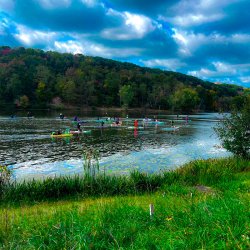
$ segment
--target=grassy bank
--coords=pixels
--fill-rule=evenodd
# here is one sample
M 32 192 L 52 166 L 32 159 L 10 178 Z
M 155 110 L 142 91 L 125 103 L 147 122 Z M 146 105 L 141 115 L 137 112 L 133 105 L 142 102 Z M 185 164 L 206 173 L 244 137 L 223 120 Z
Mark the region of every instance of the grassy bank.
M 91 179 L 77 177 L 71 178 L 62 177 L 57 179 L 40 182 L 25 183 L 12 185 L 2 199 L 0 221 L 0 248 L 7 249 L 161 249 L 248 249 L 250 245 L 249 241 L 250 217 L 249 203 L 250 173 L 250 162 L 234 158 L 229 159 L 198 161 L 192 162 L 173 172 L 169 172 L 159 175 L 148 175 L 135 172 L 129 177 L 117 177 L 101 176 Z M 149 217 L 149 204 L 154 204 L 155 212 L 153 216 Z
M 68 197 L 75 198 L 123 195 L 134 195 L 154 192 L 166 185 L 187 185 L 191 186 L 199 184 L 206 185 L 216 185 L 216 183 L 220 183 L 224 180 L 228 181 L 233 179 L 235 173 L 244 171 L 250 169 L 250 162 L 239 158 L 228 158 L 230 159 L 212 160 L 200 160 L 189 163 L 174 171 L 168 171 L 158 174 L 148 174 L 135 171 L 128 176 L 113 176 L 102 174 L 79 176 L 74 176 L 70 177 L 66 176 L 41 180 L 36 180 L 24 182 L 15 182 L 10 184 L 3 188 L 1 199 L 1 203 L 35 202 L 40 201 L 67 199 Z

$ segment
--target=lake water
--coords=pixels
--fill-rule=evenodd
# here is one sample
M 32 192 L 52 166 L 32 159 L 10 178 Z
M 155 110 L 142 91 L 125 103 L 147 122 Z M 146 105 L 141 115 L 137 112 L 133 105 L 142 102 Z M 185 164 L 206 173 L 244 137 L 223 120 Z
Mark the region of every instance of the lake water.
M 95 149 L 99 151 L 101 169 L 105 169 L 106 173 L 117 174 L 124 174 L 128 173 L 133 169 L 151 173 L 163 170 L 173 169 L 185 163 L 195 159 L 203 159 L 221 157 L 231 155 L 226 150 L 220 147 L 220 143 L 216 135 L 213 130 L 213 128 L 221 117 L 216 113 L 204 113 L 188 116 L 192 120 L 186 125 L 184 120 L 180 119 L 174 121 L 174 125 L 180 128 L 175 131 L 167 131 L 170 126 L 170 121 L 177 116 L 165 115 L 157 115 L 158 119 L 164 122 L 164 124 L 155 125 L 150 123 L 143 129 L 128 129 L 128 126 L 133 126 L 133 118 L 139 118 L 139 126 L 142 126 L 142 119 L 133 115 L 130 120 L 124 121 L 122 127 L 111 127 L 100 129 L 95 117 L 87 116 L 80 116 L 79 118 L 87 122 L 83 124 L 82 128 L 86 130 L 91 130 L 90 134 L 75 135 L 71 138 L 50 138 L 51 131 L 68 128 L 75 129 L 76 125 L 69 119 L 61 120 L 54 115 L 50 114 L 40 114 L 31 119 L 24 117 L 20 117 L 12 119 L 5 115 L 0 116 L 0 164 L 8 165 L 13 171 L 15 178 L 20 179 L 39 178 L 49 176 L 79 173 L 83 173 L 83 162 L 82 158 L 83 150 Z

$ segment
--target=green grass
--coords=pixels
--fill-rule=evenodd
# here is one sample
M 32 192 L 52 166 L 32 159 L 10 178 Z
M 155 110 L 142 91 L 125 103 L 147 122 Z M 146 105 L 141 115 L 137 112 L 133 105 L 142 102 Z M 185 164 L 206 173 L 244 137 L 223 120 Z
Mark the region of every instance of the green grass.
M 55 178 L 50 178 L 43 180 L 37 180 L 22 182 L 21 183 L 15 182 L 8 185 L 3 188 L 4 191 L 0 197 L 0 203 L 13 202 L 13 203 L 24 202 L 33 202 L 51 200 L 67 199 L 70 197 L 81 198 L 83 197 L 125 195 L 134 194 L 132 195 L 154 192 L 166 185 L 178 184 L 185 185 L 194 185 L 198 184 L 209 185 L 213 185 L 219 182 L 228 181 L 232 181 L 235 173 L 249 170 L 250 166 L 250 162 L 249 161 L 237 158 L 227 158 L 229 159 L 215 160 L 200 160 L 194 161 L 185 165 L 178 170 L 165 172 L 162 174 L 148 174 L 135 171 L 130 174 L 130 176 L 113 176 L 101 174 L 97 174 L 92 177 L 90 175 L 82 176 L 76 176 L 68 177 L 63 176 Z
M 250 227 L 250 200 L 249 194 L 250 182 L 249 161 L 233 158 L 228 159 L 199 161 L 192 162 L 173 172 L 167 172 L 161 175 L 148 175 L 135 172 L 129 177 L 109 177 L 98 184 L 92 180 L 92 183 L 85 184 L 80 177 L 76 185 L 71 178 L 65 180 L 71 183 L 71 189 L 66 183 L 63 190 L 60 183 L 65 179 L 61 177 L 58 185 L 50 184 L 52 190 L 61 190 L 56 196 L 46 196 L 44 191 L 42 196 L 37 196 L 39 191 L 46 188 L 45 182 L 39 182 L 36 187 L 34 181 L 32 185 L 21 184 L 27 188 L 24 194 L 18 193 L 13 199 L 9 198 L 0 206 L 0 249 L 154 249 L 250 249 Z M 153 217 L 149 217 L 149 206 L 152 202 L 155 207 L 155 213 Z M 211 187 L 204 192 L 197 190 L 197 184 Z M 76 188 L 78 193 L 74 197 L 70 196 Z M 37 191 L 27 196 L 32 187 Z M 61 191 L 67 189 L 67 196 Z M 84 189 L 80 186 L 84 184 Z M 100 195 L 98 191 L 106 197 Z

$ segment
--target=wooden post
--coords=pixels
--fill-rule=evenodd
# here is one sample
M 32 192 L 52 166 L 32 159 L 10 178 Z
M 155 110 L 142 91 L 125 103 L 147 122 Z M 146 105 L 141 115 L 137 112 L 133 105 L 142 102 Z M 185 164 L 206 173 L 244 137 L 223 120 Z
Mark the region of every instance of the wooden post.
M 149 204 L 149 206 L 150 218 L 152 218 L 154 214 L 154 205 L 153 204 Z

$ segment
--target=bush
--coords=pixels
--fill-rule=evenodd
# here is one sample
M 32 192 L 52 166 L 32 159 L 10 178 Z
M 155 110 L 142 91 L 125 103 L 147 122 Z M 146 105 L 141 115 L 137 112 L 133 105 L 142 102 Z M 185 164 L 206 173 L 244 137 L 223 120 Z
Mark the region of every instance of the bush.
M 223 147 L 234 154 L 248 159 L 250 158 L 250 96 L 246 101 L 242 110 L 238 112 L 234 110 L 230 116 L 224 116 L 223 121 L 214 129 L 222 142 Z

